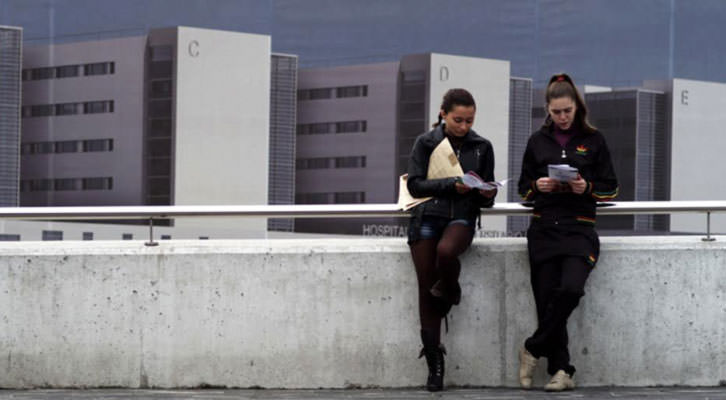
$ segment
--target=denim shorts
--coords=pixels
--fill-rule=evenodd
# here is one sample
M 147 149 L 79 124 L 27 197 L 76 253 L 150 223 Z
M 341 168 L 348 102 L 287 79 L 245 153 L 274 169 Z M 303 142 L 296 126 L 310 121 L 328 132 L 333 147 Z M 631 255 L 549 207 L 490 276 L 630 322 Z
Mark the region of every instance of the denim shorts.
M 450 225 L 459 224 L 467 226 L 473 229 L 474 227 L 474 221 L 465 219 L 458 219 L 452 220 L 443 217 L 427 216 L 423 216 L 417 234 L 412 235 L 418 240 L 431 239 L 438 239 L 442 236 L 445 229 Z

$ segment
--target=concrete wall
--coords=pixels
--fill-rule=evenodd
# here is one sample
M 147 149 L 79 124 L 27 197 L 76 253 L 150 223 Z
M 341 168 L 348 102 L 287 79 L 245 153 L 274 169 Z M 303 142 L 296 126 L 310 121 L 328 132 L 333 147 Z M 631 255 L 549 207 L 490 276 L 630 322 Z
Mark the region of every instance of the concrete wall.
M 203 385 L 282 387 L 419 386 L 426 380 L 424 361 L 416 358 L 419 348 L 415 276 L 404 239 L 333 240 L 217 241 L 169 241 L 150 249 L 137 242 L 0 243 L 0 387 L 74 386 L 185 387 Z M 726 334 L 726 268 L 726 236 L 708 244 L 697 237 L 603 238 L 602 260 L 588 282 L 587 295 L 570 320 L 571 348 L 579 385 L 718 385 L 726 376 L 724 338 Z M 463 301 L 450 316 L 450 332 L 443 337 L 449 352 L 447 382 L 452 385 L 516 386 L 517 367 L 516 350 L 536 326 L 523 239 L 477 239 L 462 261 Z M 545 383 L 541 365 L 537 385 Z

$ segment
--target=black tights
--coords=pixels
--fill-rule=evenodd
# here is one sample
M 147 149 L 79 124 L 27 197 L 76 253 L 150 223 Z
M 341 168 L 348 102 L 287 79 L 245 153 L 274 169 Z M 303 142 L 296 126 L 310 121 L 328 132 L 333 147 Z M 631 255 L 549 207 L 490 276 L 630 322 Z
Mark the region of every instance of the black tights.
M 411 244 L 410 248 L 418 280 L 419 313 L 422 331 L 430 331 L 439 342 L 442 315 L 436 304 L 436 300 L 430 293 L 430 289 L 439 279 L 448 286 L 458 282 L 461 266 L 458 258 L 469 246 L 473 237 L 473 227 L 462 224 L 453 224 L 446 227 L 439 239 L 424 239 L 418 240 Z
M 571 375 L 575 372 L 574 366 L 570 365 L 570 357 L 568 345 L 567 320 L 579 303 L 579 299 L 584 295 L 584 286 L 592 268 L 583 257 L 564 256 L 554 258 L 539 264 L 531 264 L 531 282 L 537 310 L 538 327 L 534 334 L 525 341 L 525 348 L 536 357 L 548 357 L 548 373 L 553 376 L 558 370 L 562 370 Z

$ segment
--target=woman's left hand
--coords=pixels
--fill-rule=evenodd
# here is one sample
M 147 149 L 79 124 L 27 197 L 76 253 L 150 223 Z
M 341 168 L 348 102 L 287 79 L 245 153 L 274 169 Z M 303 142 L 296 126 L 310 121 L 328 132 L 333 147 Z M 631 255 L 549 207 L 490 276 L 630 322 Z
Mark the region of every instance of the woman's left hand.
M 583 179 L 579 173 L 578 172 L 577 178 L 568 182 L 570 187 L 571 187 L 573 193 L 578 194 L 583 194 L 587 186 L 587 182 Z
M 491 198 L 495 196 L 497 194 L 497 190 L 496 188 L 494 189 L 487 190 L 481 189 L 480 188 L 479 193 L 483 196 L 487 198 Z

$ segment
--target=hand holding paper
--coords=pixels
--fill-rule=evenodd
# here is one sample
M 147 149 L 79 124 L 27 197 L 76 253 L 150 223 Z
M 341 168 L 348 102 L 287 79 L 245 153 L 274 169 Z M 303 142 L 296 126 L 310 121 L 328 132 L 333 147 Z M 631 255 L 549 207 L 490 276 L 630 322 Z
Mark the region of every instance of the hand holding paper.
M 557 180 L 561 182 L 568 182 L 577 178 L 578 174 L 578 169 L 570 166 L 566 164 L 548 164 L 548 177 Z
M 500 181 L 486 182 L 473 171 L 470 171 L 463 175 L 461 179 L 462 183 L 472 188 L 482 190 L 493 190 L 498 188 L 504 186 L 509 179 L 507 179 Z

